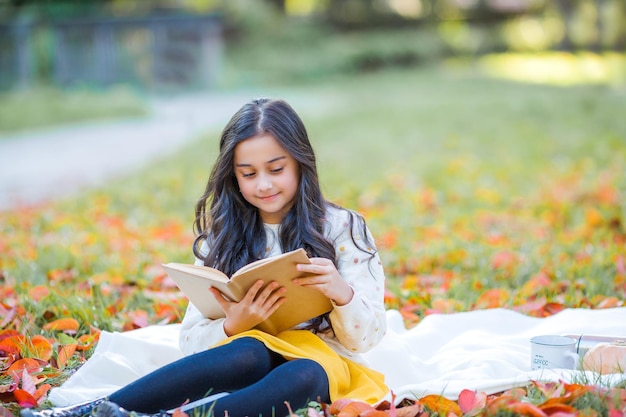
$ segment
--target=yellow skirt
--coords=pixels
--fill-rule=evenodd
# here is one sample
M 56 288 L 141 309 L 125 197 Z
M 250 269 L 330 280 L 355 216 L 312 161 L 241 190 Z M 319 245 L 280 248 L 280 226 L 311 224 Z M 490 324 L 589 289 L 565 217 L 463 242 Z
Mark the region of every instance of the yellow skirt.
M 275 336 L 255 329 L 230 337 L 219 344 L 226 344 L 233 340 L 244 337 L 252 337 L 264 343 L 267 348 L 281 355 L 287 359 L 310 359 L 315 361 L 323 367 L 328 377 L 330 397 L 333 402 L 339 399 L 349 399 L 362 401 L 372 404 L 380 400 L 389 392 L 389 388 L 385 385 L 383 374 L 356 363 L 339 355 L 317 336 L 309 331 L 303 330 L 291 330 L 282 332 Z

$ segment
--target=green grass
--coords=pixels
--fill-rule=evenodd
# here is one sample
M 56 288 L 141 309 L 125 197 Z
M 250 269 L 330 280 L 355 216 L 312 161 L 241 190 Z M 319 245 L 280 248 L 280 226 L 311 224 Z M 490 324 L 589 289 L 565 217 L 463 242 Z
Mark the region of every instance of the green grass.
M 63 90 L 51 87 L 34 87 L 24 90 L 18 90 L 10 92 L 0 93 L 0 141 L 3 135 L 32 129 L 47 128 L 79 123 L 115 119 L 124 119 L 143 116 L 147 114 L 146 104 L 140 96 L 127 88 L 119 87 L 101 91 L 90 89 L 83 89 Z

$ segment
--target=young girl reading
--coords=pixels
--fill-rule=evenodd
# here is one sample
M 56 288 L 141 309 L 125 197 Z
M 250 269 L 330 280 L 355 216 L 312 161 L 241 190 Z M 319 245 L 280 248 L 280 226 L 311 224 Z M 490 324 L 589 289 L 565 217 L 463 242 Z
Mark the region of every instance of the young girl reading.
M 383 300 L 385 277 L 373 239 L 362 217 L 325 200 L 320 189 L 314 152 L 301 119 L 287 103 L 281 100 L 257 99 L 244 105 L 232 118 L 222 133 L 217 161 L 214 165 L 205 190 L 196 207 L 195 227 L 198 235 L 193 248 L 197 263 L 217 268 L 229 275 L 250 262 L 303 247 L 311 259 L 311 264 L 299 264 L 296 269 L 314 274 L 296 280 L 296 284 L 314 288 L 329 298 L 333 307 L 330 312 L 274 336 L 252 329 L 274 312 L 284 301 L 284 289 L 275 283 L 262 287 L 261 280 L 251 288 L 240 302 L 230 302 L 215 289 L 207 288 L 207 296 L 215 296 L 225 313 L 225 318 L 208 320 L 190 302 L 181 326 L 180 346 L 186 356 L 145 376 L 102 399 L 71 407 L 37 411 L 24 410 L 22 417 L 76 417 L 87 414 L 103 417 L 119 417 L 139 413 L 165 415 L 166 411 L 180 407 L 189 414 L 240 417 L 288 415 L 287 403 L 294 411 L 312 401 L 328 403 L 345 397 L 372 403 L 382 398 L 388 391 L 381 374 L 368 368 L 359 354 L 377 345 L 387 330 Z

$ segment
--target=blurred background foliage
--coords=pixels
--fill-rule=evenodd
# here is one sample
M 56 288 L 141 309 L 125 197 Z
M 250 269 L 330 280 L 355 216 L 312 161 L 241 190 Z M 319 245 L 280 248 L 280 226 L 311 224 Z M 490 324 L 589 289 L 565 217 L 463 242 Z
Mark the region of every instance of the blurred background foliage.
M 176 84 L 177 88 L 221 88 L 272 82 L 305 82 L 390 68 L 419 66 L 452 58 L 471 59 L 505 53 L 536 54 L 559 51 L 563 57 L 589 51 L 594 58 L 583 63 L 595 78 L 606 80 L 608 70 L 610 77 L 623 79 L 623 54 L 626 48 L 626 3 L 622 0 L 162 0 L 155 1 L 115 0 L 48 1 L 44 0 L 0 0 L 0 38 L 7 40 L 28 28 L 30 36 L 10 57 L 0 58 L 0 85 L 6 89 L 25 84 L 66 84 L 67 79 L 59 79 L 55 54 L 60 54 L 58 23 L 85 22 L 97 26 L 107 22 L 168 16 L 214 16 L 219 23 L 220 44 L 196 43 L 197 53 L 213 48 L 217 51 L 210 56 L 215 76 L 199 80 L 189 76 Z M 138 46 L 128 52 L 132 60 L 146 64 L 145 49 L 137 39 L 143 37 L 136 31 L 129 35 Z M 145 67 L 142 75 L 126 81 L 139 89 L 156 87 L 154 83 L 146 82 Z M 9 77 L 9 62 L 15 63 L 18 53 L 22 54 L 21 74 Z M 520 65 L 519 61 L 494 63 L 486 60 L 502 70 Z M 565 76 L 559 69 L 559 61 L 552 61 L 547 71 L 556 70 L 556 79 Z M 107 85 L 100 79 L 86 84 Z M 120 83 L 120 79 L 109 79 L 104 81 Z M 179 54 L 172 60 L 182 61 Z M 4 47 L 5 55 L 12 48 Z M 198 25 L 189 20 L 188 26 Z

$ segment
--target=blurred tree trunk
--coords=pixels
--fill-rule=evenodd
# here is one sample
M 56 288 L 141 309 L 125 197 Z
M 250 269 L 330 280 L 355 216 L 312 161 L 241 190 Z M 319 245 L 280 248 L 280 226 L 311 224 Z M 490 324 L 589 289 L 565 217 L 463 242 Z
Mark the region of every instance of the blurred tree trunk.
M 572 23 L 575 11 L 576 0 L 555 0 L 555 3 L 561 17 L 562 22 L 564 27 L 564 34 L 562 39 L 557 46 L 557 49 L 570 52 L 573 51 L 573 44 L 571 38 L 571 33 Z
M 286 0 L 266 0 L 268 3 L 273 5 L 276 9 L 277 10 L 284 14 L 285 14 L 286 10 L 286 8 L 285 4 Z

